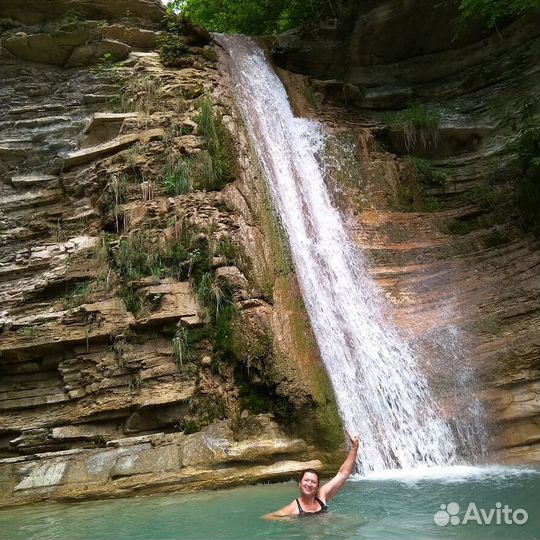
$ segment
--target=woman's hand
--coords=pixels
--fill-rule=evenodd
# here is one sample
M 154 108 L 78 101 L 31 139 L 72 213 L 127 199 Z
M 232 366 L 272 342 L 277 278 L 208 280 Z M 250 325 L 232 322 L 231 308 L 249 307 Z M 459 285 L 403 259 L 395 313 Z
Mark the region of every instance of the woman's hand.
M 346 430 L 347 433 L 350 439 L 352 447 L 354 448 L 358 448 L 359 446 L 359 439 L 358 435 L 352 435 L 350 431 L 348 430 Z

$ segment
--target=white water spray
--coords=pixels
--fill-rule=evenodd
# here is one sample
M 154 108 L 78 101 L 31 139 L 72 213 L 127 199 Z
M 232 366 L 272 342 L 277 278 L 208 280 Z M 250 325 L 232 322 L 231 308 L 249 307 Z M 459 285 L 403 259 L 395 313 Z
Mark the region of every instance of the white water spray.
M 219 42 L 228 51 L 236 98 L 291 245 L 291 251 L 305 303 L 323 360 L 333 386 L 340 413 L 346 428 L 360 435 L 359 467 L 361 472 L 420 466 L 446 465 L 455 461 L 455 447 L 450 429 L 437 415 L 426 380 L 419 371 L 412 351 L 382 314 L 382 295 L 365 268 L 363 257 L 348 235 L 340 215 L 331 202 L 316 155 L 321 149 L 324 138 L 321 127 L 316 122 L 294 117 L 283 85 L 267 62 L 262 52 L 251 39 L 240 36 L 219 36 Z

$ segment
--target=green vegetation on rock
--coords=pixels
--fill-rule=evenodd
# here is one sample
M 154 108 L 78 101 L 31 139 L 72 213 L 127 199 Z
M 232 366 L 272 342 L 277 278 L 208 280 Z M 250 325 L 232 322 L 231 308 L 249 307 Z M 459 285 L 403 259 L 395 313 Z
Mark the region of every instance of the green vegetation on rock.
M 438 138 L 438 131 L 441 115 L 439 110 L 431 105 L 416 103 L 404 110 L 396 113 L 387 114 L 384 121 L 394 130 L 402 132 L 406 148 L 410 150 L 418 143 L 427 148 L 432 145 L 436 145 Z
M 173 277 L 178 280 L 187 279 L 201 275 L 208 266 L 209 255 L 208 250 L 208 240 L 204 237 L 196 237 L 187 231 L 182 234 L 175 242 L 165 245 L 158 242 L 145 231 L 137 231 L 119 239 L 115 247 L 111 243 L 108 249 L 110 261 L 113 267 L 121 278 L 128 281 L 150 276 L 160 279 L 164 277 Z
M 172 352 L 176 362 L 182 367 L 184 362 L 187 356 L 189 345 L 189 337 L 187 329 L 181 327 L 175 334 L 171 341 L 172 348 Z
M 67 309 L 73 308 L 85 303 L 89 300 L 92 290 L 92 283 L 88 281 L 81 281 L 73 284 L 67 288 L 64 296 L 63 303 L 64 308 Z
M 231 180 L 233 176 L 233 162 L 232 157 L 234 153 L 232 142 L 228 133 L 220 118 L 217 117 L 214 111 L 213 106 L 209 98 L 206 95 L 201 101 L 199 105 L 198 114 L 195 119 L 199 129 L 200 134 L 206 138 L 206 151 L 201 152 L 200 156 L 198 156 L 199 170 L 199 174 L 204 188 L 211 190 L 221 189 L 227 181 Z
M 120 276 L 128 280 L 138 279 L 144 276 L 154 276 L 160 279 L 162 272 L 162 267 L 159 254 L 150 247 L 148 239 L 144 233 L 137 232 L 120 240 L 114 258 L 117 270 Z
M 208 330 L 209 336 L 213 344 L 213 358 L 211 367 L 213 372 L 217 374 L 221 374 L 221 363 L 227 359 L 235 356 L 233 345 L 233 326 L 234 320 L 238 313 L 235 305 L 233 301 L 232 292 L 226 287 L 218 283 L 210 271 L 206 271 L 196 280 L 197 296 L 201 305 L 204 306 L 210 317 L 210 327 Z
M 158 109 L 162 98 L 162 81 L 159 77 L 149 74 L 138 77 L 131 77 L 125 81 L 119 92 L 119 102 L 118 107 L 121 112 L 138 112 L 144 114 L 150 114 Z
M 459 9 L 461 14 L 464 19 L 468 19 L 479 18 L 483 19 L 489 28 L 494 27 L 499 20 L 510 17 L 522 16 L 528 13 L 533 13 L 538 11 L 538 4 L 537 0 L 460 0 Z
M 234 156 L 236 155 L 232 140 L 220 117 L 216 114 L 209 98 L 205 95 L 199 102 L 197 115 L 194 119 L 198 126 L 198 133 L 205 138 L 205 149 L 192 156 L 188 155 L 174 156 L 167 160 L 160 177 L 165 193 L 171 196 L 176 196 L 185 194 L 195 190 L 213 191 L 222 189 L 226 183 L 234 179 L 236 164 Z
M 193 162 L 192 158 L 186 156 L 179 159 L 172 163 L 168 163 L 163 173 L 162 180 L 164 189 L 167 195 L 176 196 L 188 193 L 193 189 L 191 176 L 192 172 Z
M 319 104 L 318 98 L 312 86 L 310 85 L 306 85 L 303 92 L 305 97 L 309 103 L 314 109 L 318 108 Z
M 407 161 L 415 173 L 423 184 L 432 184 L 444 186 L 448 178 L 447 174 L 433 167 L 427 160 L 413 156 L 407 156 Z
M 209 272 L 205 272 L 202 276 L 197 287 L 197 295 L 201 304 L 206 307 L 213 321 L 216 321 L 226 306 L 232 303 L 231 292 L 222 287 L 214 280 Z
M 122 299 L 127 310 L 137 317 L 141 317 L 147 315 L 152 311 L 152 307 L 149 301 L 141 290 L 127 286 L 122 286 L 119 291 L 119 295 Z
M 172 34 L 166 34 L 160 41 L 159 55 L 162 63 L 167 66 L 171 66 L 175 65 L 176 61 L 186 55 L 190 50 L 182 37 Z
M 434 211 L 439 209 L 439 204 L 436 198 L 424 192 L 422 181 L 417 174 L 409 174 L 401 174 L 396 180 L 393 204 L 394 209 L 398 211 L 409 212 L 427 212 Z

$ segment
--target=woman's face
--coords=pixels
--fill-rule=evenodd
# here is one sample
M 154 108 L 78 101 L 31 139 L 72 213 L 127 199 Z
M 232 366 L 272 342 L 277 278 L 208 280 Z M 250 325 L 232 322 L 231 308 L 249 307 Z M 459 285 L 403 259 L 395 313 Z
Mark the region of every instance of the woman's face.
M 318 488 L 318 478 L 316 474 L 310 472 L 306 472 L 301 479 L 299 483 L 300 490 L 302 494 L 308 497 L 315 496 L 317 492 Z

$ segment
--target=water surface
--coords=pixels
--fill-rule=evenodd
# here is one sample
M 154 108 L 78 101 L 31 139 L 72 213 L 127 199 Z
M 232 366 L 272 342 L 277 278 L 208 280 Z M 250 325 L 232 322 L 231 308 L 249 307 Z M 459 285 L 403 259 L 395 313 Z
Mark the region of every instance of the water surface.
M 336 539 L 450 538 L 539 539 L 540 477 L 537 471 L 514 469 L 457 467 L 410 472 L 390 473 L 349 481 L 338 495 L 330 503 L 329 514 L 276 522 L 263 521 L 259 516 L 288 504 L 298 493 L 294 482 L 200 493 L 142 497 L 75 504 L 46 504 L 0 512 L 0 538 L 111 539 L 249 539 L 253 538 Z M 432 519 L 441 506 L 452 502 L 458 503 L 461 508 L 457 518 L 462 519 L 468 504 L 474 502 L 478 509 L 495 509 L 497 502 L 526 510 L 529 518 L 526 524 L 497 525 L 494 518 L 491 525 L 473 523 L 439 526 Z

